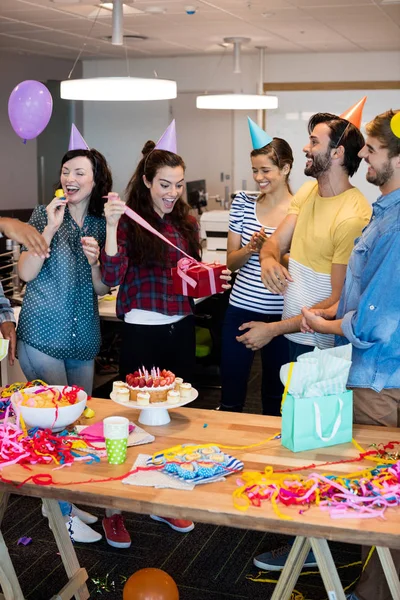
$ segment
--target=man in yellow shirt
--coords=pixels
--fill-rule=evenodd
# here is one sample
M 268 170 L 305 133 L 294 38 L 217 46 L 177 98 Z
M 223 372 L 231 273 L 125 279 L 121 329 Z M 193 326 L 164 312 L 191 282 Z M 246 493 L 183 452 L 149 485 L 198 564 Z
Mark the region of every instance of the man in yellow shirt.
M 306 182 L 295 195 L 285 219 L 274 233 L 264 244 L 260 253 L 263 283 L 271 292 L 284 295 L 284 309 L 281 321 L 270 323 L 251 322 L 243 324 L 239 329 L 245 332 L 236 339 L 255 351 L 267 344 L 275 337 L 283 334 L 289 339 L 291 360 L 317 346 L 322 349 L 333 346 L 333 336 L 314 333 L 300 333 L 302 306 L 329 307 L 339 299 L 344 281 L 347 265 L 355 240 L 369 221 L 372 208 L 360 191 L 351 185 L 349 179 L 357 170 L 361 160 L 358 155 L 365 142 L 360 130 L 347 120 L 328 113 L 316 113 L 308 123 L 309 141 L 303 150 L 307 158 L 305 174 L 315 178 L 316 182 Z M 282 256 L 290 251 L 288 270 L 281 263 Z
M 305 334 L 300 332 L 302 318 L 301 310 L 304 306 L 326 308 L 339 301 L 345 277 L 347 265 L 355 240 L 370 220 L 371 208 L 368 202 L 358 189 L 352 186 L 349 179 L 357 170 L 361 161 L 358 154 L 365 144 L 360 130 L 347 120 L 328 113 L 316 113 L 308 123 L 309 141 L 303 150 L 306 156 L 305 174 L 315 178 L 317 182 L 307 181 L 293 198 L 287 216 L 270 238 L 265 242 L 260 252 L 262 279 L 266 287 L 273 293 L 284 295 L 284 309 L 281 321 L 272 323 L 248 322 L 239 327 L 245 332 L 236 339 L 255 351 L 267 344 L 275 337 L 284 334 L 289 340 L 290 361 L 295 361 L 299 355 L 312 350 L 315 346 L 325 348 L 333 346 L 334 336 L 313 333 Z M 262 554 L 254 558 L 254 563 L 257 567 L 268 570 L 282 570 L 290 550 L 290 540 L 288 545 Z M 315 558 L 311 550 L 303 566 L 308 568 L 316 566 Z M 281 263 L 282 257 L 290 251 L 288 270 Z

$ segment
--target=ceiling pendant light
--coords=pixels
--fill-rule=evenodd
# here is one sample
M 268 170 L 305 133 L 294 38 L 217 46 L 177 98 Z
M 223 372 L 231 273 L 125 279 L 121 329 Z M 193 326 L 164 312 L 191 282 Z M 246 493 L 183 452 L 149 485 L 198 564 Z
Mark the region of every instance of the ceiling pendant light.
M 100 101 L 146 101 L 172 99 L 177 97 L 177 87 L 176 82 L 171 80 L 139 78 L 133 77 L 97 77 L 99 78 L 76 79 L 61 81 L 61 98 L 73 100 Z
M 269 96 L 262 94 L 253 94 L 234 93 L 230 94 L 205 94 L 196 97 L 196 107 L 200 109 L 233 110 L 252 110 L 275 109 L 278 107 L 278 98 L 275 96 Z M 224 38 L 224 43 L 229 43 L 233 44 L 234 52 L 234 73 L 241 73 L 240 64 L 240 50 L 241 44 L 250 42 L 250 38 L 236 37 Z
M 172 99 L 177 97 L 177 85 L 175 81 L 155 78 L 151 79 L 131 77 L 106 77 L 75 79 L 69 79 L 82 51 L 82 49 L 67 80 L 61 81 L 60 88 L 60 94 L 62 99 L 92 101 L 147 101 Z M 113 0 L 112 24 L 113 28 L 112 37 L 112 45 L 123 45 L 123 0 Z M 89 36 L 96 22 L 96 18 L 87 37 Z M 129 66 L 127 57 L 128 71 Z

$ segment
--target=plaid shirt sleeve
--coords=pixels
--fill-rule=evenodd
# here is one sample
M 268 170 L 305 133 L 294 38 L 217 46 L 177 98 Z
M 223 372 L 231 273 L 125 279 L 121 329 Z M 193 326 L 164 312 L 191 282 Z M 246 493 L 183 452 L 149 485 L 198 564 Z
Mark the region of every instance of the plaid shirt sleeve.
M 2 285 L 0 284 L 0 324 L 7 322 L 11 322 L 15 323 L 15 319 L 13 310 L 8 299 L 5 297 Z
M 170 268 L 175 267 L 182 254 L 176 249 L 169 247 L 163 262 L 154 261 L 150 264 L 144 265 L 134 264 L 128 257 L 127 217 L 122 217 L 118 231 L 118 253 L 110 258 L 103 250 L 101 257 L 103 282 L 110 286 L 120 285 L 117 300 L 117 316 L 122 319 L 126 313 L 135 308 L 170 315 L 187 315 L 192 313 L 191 304 L 189 298 L 174 292 Z M 159 229 L 170 241 L 183 250 L 189 251 L 187 242 L 166 216 L 164 219 L 159 218 Z M 192 223 L 197 233 L 198 227 L 197 222 Z
M 113 256 L 107 255 L 104 248 L 102 249 L 100 258 L 103 283 L 111 287 L 119 285 L 124 281 L 128 269 L 127 242 L 127 227 L 126 218 L 122 217 L 119 224 L 117 233 L 118 247 L 118 252 Z

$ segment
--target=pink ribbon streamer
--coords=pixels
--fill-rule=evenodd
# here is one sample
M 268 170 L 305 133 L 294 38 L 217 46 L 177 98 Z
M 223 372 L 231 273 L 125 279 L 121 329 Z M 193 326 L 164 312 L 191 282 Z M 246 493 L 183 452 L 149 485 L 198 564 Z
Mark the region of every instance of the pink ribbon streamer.
M 153 227 L 144 219 L 140 215 L 130 208 L 126 206 L 125 209 L 125 214 L 140 225 L 161 239 L 165 242 L 173 247 L 183 254 L 189 259 L 195 263 L 200 264 L 193 258 L 184 251 L 175 245 L 159 232 Z
M 196 260 L 181 249 L 175 245 L 153 227 L 135 211 L 126 206 L 125 209 L 125 214 L 134 221 L 149 231 L 180 252 L 187 257 L 179 260 L 177 266 L 177 273 L 182 279 L 182 287 L 183 295 L 187 295 L 189 285 L 193 288 L 197 287 L 197 282 L 187 274 L 189 268 L 195 265 L 200 265 L 206 269 L 209 275 L 210 289 L 212 295 L 216 293 L 216 289 L 215 278 L 212 267 L 205 263 L 202 263 Z

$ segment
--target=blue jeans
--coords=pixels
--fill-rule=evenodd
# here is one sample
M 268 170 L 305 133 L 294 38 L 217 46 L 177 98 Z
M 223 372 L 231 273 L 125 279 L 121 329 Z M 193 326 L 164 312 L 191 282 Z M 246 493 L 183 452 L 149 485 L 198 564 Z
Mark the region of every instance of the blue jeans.
M 256 321 L 268 323 L 281 320 L 281 315 L 267 315 L 239 308 L 229 305 L 226 312 L 223 327 L 222 338 L 221 380 L 222 386 L 221 409 L 237 412 L 242 412 L 246 397 L 248 381 L 254 357 L 254 351 L 246 348 L 244 344 L 237 341 L 235 337 L 245 333 L 237 329 L 245 322 Z M 280 367 L 288 362 L 288 342 L 284 336 L 278 336 L 261 349 L 262 369 L 262 383 L 261 387 L 262 411 L 265 415 L 279 416 L 283 387 L 279 375 Z
M 40 379 L 51 385 L 77 385 L 85 390 L 88 395 L 92 394 L 94 370 L 94 360 L 85 361 L 72 359 L 67 359 L 63 360 L 52 357 L 36 349 L 22 341 L 18 340 L 17 348 L 18 352 L 18 359 L 25 377 L 30 381 L 34 379 Z
M 313 351 L 315 347 L 313 346 L 301 344 L 297 342 L 294 342 L 290 340 L 288 340 L 289 354 L 289 361 L 292 362 L 296 362 L 299 356 L 308 352 L 312 352 Z
M 84 361 L 70 359 L 60 360 L 43 353 L 18 339 L 18 358 L 22 370 L 26 378 L 30 381 L 34 379 L 40 379 L 51 385 L 77 385 L 85 390 L 88 395 L 91 395 L 93 386 L 94 366 L 94 360 Z M 59 501 L 60 508 L 63 516 L 69 515 L 71 510 L 71 505 L 69 502 Z

